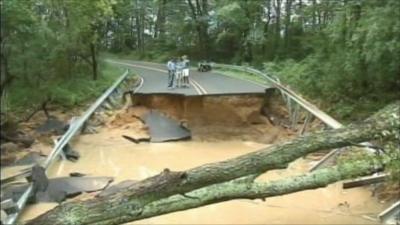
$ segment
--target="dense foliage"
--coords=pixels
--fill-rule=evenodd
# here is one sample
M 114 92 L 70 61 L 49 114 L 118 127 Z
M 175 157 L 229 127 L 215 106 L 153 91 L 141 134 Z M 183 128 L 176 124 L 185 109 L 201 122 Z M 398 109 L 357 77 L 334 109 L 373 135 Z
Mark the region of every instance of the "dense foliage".
M 207 58 L 214 61 L 237 64 L 249 63 L 279 75 L 283 81 L 299 91 L 330 106 L 331 112 L 343 119 L 355 119 L 366 116 L 394 99 L 399 99 L 400 78 L 400 1 L 396 0 L 223 0 L 168 0 L 138 1 L 124 0 L 118 2 L 114 7 L 116 15 L 108 24 L 109 28 L 105 49 L 115 53 L 128 53 L 129 56 L 148 60 L 163 61 L 172 56 L 187 54 L 193 59 L 202 59 Z
M 50 98 L 53 102 L 68 106 L 72 105 L 79 101 L 85 100 L 88 96 L 97 95 L 109 84 L 110 76 L 97 82 L 91 82 L 98 78 L 97 51 L 100 41 L 101 25 L 112 13 L 110 2 L 106 0 L 86 1 L 71 0 L 65 1 L 39 0 L 7 0 L 1 2 L 1 29 L 1 91 L 3 97 L 7 86 L 9 97 L 7 101 L 12 111 L 31 108 L 45 100 Z
M 344 119 L 348 117 L 354 120 L 356 116 L 365 116 L 370 112 L 381 107 L 394 99 L 400 99 L 400 19 L 400 1 L 395 0 L 379 1 L 370 0 L 354 4 L 344 5 L 331 22 L 310 40 L 309 39 L 313 52 L 300 61 L 287 60 L 276 63 L 267 63 L 266 68 L 276 72 L 288 83 L 314 98 L 324 100 Z
M 103 69 L 98 58 L 100 52 L 124 55 L 132 58 L 163 62 L 172 57 L 188 55 L 192 61 L 204 59 L 231 64 L 248 64 L 272 73 L 301 94 L 319 102 L 339 119 L 360 120 L 395 99 L 400 99 L 400 0 L 1 0 L 1 80 L 0 87 L 2 107 L 6 101 L 11 107 L 8 111 L 14 113 L 18 110 L 31 109 L 47 99 L 65 106 L 71 106 L 97 95 L 115 78 L 113 69 Z M 395 142 L 387 142 L 387 151 L 382 157 L 394 175 L 399 171 L 398 133 Z
M 274 73 L 293 88 L 315 100 L 319 99 L 342 119 L 366 115 L 390 101 L 399 97 L 400 77 L 400 1 L 396 0 L 102 0 L 90 1 L 72 0 L 64 1 L 42 0 L 2 0 L 2 22 L 1 47 L 2 91 L 12 78 L 26 86 L 34 87 L 41 91 L 31 94 L 49 95 L 48 87 L 57 85 L 75 77 L 90 79 L 97 79 L 98 53 L 104 51 L 136 58 L 163 62 L 173 56 L 188 55 L 192 60 L 207 59 L 219 62 L 238 64 L 247 63 Z

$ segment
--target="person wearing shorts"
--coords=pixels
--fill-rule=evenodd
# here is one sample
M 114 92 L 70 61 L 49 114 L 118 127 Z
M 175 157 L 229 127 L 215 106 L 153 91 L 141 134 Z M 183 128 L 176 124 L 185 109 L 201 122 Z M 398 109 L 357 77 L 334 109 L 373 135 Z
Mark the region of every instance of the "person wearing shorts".
M 185 54 L 183 57 L 182 55 L 182 61 L 183 67 L 182 72 L 183 84 L 187 87 L 189 87 L 189 74 L 190 62 Z
M 178 87 L 182 87 L 183 85 L 183 64 L 181 60 L 179 58 L 178 61 L 176 63 L 176 86 Z

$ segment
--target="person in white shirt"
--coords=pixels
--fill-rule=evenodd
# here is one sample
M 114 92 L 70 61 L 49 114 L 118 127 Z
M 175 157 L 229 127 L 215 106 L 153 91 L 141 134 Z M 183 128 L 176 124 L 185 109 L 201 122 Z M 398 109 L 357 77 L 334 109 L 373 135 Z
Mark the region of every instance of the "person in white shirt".
M 181 60 L 182 59 L 178 59 L 176 63 L 176 86 L 178 87 L 182 87 L 183 85 L 183 64 Z
M 189 87 L 189 74 L 190 62 L 186 55 L 185 55 L 183 56 L 182 57 L 182 61 L 183 67 L 182 71 L 183 83 L 186 87 Z

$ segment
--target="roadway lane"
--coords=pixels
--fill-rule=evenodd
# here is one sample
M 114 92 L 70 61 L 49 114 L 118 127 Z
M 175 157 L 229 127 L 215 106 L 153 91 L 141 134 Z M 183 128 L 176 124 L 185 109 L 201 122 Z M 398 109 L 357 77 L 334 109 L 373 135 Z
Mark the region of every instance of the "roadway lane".
M 124 60 L 106 60 L 109 62 L 131 69 L 141 77 L 143 81 L 136 90 L 135 93 L 144 94 L 178 94 L 190 96 L 201 95 L 201 92 L 191 85 L 189 88 L 183 88 L 167 89 L 167 78 L 168 80 L 167 70 L 154 67 L 154 65 L 142 65 L 132 61 Z
M 136 90 L 136 93 L 145 94 L 172 94 L 195 95 L 222 95 L 245 94 L 260 94 L 265 93 L 265 89 L 271 88 L 271 86 L 266 86 L 249 81 L 235 78 L 217 73 L 213 72 L 199 72 L 196 70 L 190 69 L 190 76 L 191 84 L 190 88 L 176 88 L 172 90 L 167 90 L 167 71 L 164 65 L 154 63 L 125 60 L 107 60 L 113 63 L 131 68 L 143 78 L 143 83 L 141 87 Z

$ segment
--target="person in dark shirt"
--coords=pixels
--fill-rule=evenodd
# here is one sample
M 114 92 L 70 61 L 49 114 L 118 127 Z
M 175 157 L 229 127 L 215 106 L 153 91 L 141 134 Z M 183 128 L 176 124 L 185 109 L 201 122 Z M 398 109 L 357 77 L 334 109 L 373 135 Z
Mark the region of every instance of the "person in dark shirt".
M 169 89 L 173 88 L 173 84 L 175 79 L 176 67 L 176 59 L 172 59 L 170 60 L 169 60 L 167 64 L 168 72 L 168 87 Z

